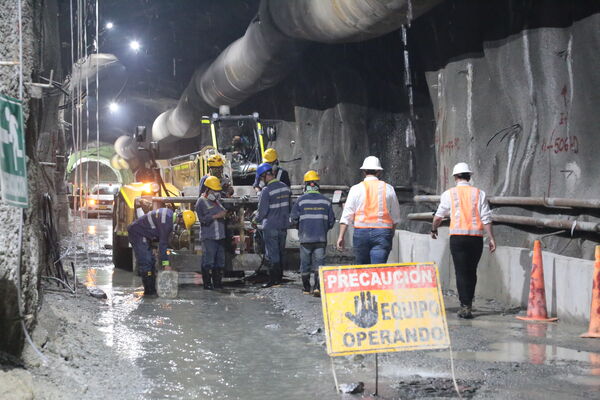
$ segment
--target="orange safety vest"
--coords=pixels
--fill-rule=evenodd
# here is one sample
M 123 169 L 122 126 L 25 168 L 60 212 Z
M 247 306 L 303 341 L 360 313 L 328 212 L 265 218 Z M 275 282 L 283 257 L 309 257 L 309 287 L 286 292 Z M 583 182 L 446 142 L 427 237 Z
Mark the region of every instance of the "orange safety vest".
M 480 194 L 480 190 L 471 186 L 462 185 L 449 189 L 451 200 L 451 210 L 449 235 L 456 235 L 483 236 L 484 232 L 483 224 L 481 220 L 478 202 Z
M 366 193 L 364 202 L 360 205 L 355 214 L 354 221 L 354 228 L 372 228 L 393 229 L 393 221 L 387 209 L 386 196 L 386 183 L 378 180 L 363 181 Z

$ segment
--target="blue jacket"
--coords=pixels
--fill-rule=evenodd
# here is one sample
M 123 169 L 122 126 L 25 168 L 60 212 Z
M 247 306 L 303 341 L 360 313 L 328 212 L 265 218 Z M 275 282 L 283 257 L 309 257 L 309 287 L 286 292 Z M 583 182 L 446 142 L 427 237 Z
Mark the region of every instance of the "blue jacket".
M 280 167 L 277 167 L 277 170 L 276 179 L 282 182 L 288 186 L 289 188 L 291 184 L 288 172 L 284 169 Z M 256 176 L 254 182 L 253 187 L 260 187 L 260 180 L 258 176 Z
M 207 239 L 218 240 L 225 238 L 225 223 L 224 219 L 214 219 L 211 217 L 221 212 L 226 209 L 218 202 L 209 200 L 205 197 L 200 197 L 195 204 L 195 208 L 201 227 L 201 232 L 200 239 L 203 240 Z
M 263 221 L 263 230 L 280 230 L 287 229 L 289 225 L 290 199 L 291 191 L 287 185 L 273 178 L 262 191 L 260 197 L 258 207 L 258 213 L 255 219 L 258 223 Z
M 298 223 L 299 239 L 301 243 L 327 243 L 327 233 L 335 225 L 335 217 L 330 200 L 323 195 L 316 191 L 311 191 L 300 196 L 294 205 L 289 219 L 294 223 Z
M 149 240 L 159 240 L 159 248 L 160 260 L 164 261 L 168 260 L 167 250 L 169 242 L 169 237 L 173 229 L 173 210 L 166 208 L 159 208 L 161 209 L 151 211 L 133 222 L 128 226 L 128 232 L 137 234 L 142 236 Z

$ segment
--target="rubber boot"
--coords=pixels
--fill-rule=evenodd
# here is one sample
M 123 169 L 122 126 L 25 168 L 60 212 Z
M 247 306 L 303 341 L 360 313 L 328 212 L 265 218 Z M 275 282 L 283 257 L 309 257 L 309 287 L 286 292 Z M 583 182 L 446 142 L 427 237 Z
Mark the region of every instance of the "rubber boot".
M 303 289 L 303 294 L 310 294 L 311 290 L 310 281 L 310 273 L 302 273 L 301 275 L 302 279 Z
M 315 271 L 314 274 L 314 281 L 313 296 L 316 297 L 320 297 L 320 290 L 319 275 L 317 271 Z
M 156 295 L 155 277 L 154 276 L 152 272 L 148 272 L 146 276 L 142 276 L 142 281 L 144 288 L 144 296 L 149 296 Z
M 212 284 L 214 289 L 221 289 L 223 288 L 222 283 L 222 269 L 220 268 L 216 268 L 212 270 Z
M 211 273 L 210 269 L 207 269 L 203 268 L 202 270 L 203 288 L 206 290 L 212 290 L 213 288 L 211 281 Z
M 262 285 L 262 288 L 268 288 L 273 286 L 277 284 L 277 279 L 279 275 L 278 276 L 277 265 L 279 264 L 268 264 L 269 281 Z

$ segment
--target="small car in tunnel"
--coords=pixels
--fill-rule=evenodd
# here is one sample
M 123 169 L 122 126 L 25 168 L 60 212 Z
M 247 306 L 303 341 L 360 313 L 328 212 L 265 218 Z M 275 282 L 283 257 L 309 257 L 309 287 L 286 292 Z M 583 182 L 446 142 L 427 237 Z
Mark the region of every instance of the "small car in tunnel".
M 82 209 L 86 214 L 89 217 L 100 215 L 112 215 L 114 204 L 115 195 L 118 194 L 121 185 L 117 183 L 101 183 L 93 186 L 89 194 L 85 198 Z

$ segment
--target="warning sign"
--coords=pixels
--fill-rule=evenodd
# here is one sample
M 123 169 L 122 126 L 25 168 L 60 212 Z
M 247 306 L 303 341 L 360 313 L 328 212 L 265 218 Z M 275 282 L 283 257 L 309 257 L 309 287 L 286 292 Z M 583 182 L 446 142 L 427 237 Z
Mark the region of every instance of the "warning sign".
M 320 282 L 322 290 L 322 304 L 326 333 L 328 355 L 335 356 L 357 353 L 366 353 L 447 348 L 449 344 L 449 337 L 436 263 L 412 263 L 410 264 L 389 264 L 324 267 L 320 268 Z

